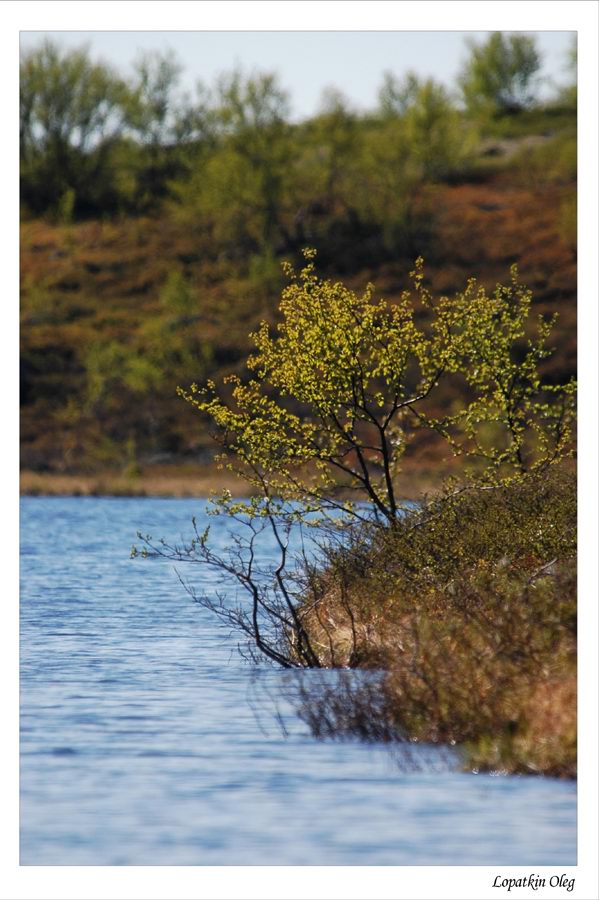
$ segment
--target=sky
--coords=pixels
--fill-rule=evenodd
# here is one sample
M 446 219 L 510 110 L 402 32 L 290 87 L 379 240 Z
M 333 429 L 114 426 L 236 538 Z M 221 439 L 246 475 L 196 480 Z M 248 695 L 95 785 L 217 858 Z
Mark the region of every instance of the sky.
M 39 45 L 46 36 L 68 49 L 88 45 L 92 58 L 110 62 L 124 74 L 130 73 L 133 60 L 143 51 L 173 49 L 184 69 L 180 86 L 192 93 L 198 80 L 210 85 L 219 73 L 239 66 L 245 71 L 277 71 L 283 86 L 290 92 L 293 117 L 299 119 L 312 115 L 318 109 L 323 89 L 332 86 L 342 91 L 358 110 L 374 107 L 384 71 L 390 70 L 399 75 L 409 70 L 426 77 L 431 76 L 451 87 L 467 54 L 466 38 L 471 37 L 478 42 L 485 39 L 489 32 L 429 31 L 425 32 L 391 31 L 277 31 L 121 31 L 21 31 L 20 42 L 22 50 Z M 568 81 L 567 57 L 574 33 L 563 31 L 526 32 L 534 36 L 543 61 L 542 76 L 556 83 Z M 545 94 L 549 89 L 549 80 L 544 87 Z

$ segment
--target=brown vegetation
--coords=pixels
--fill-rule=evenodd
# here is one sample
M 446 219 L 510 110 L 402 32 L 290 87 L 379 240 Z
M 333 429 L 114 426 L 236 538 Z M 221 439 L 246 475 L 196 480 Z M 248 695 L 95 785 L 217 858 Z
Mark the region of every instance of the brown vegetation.
M 75 496 L 105 496 L 196 497 L 205 498 L 211 491 L 225 489 L 234 490 L 238 496 L 247 494 L 239 480 L 220 471 L 214 465 L 198 466 L 186 464 L 175 466 L 144 466 L 132 474 L 109 470 L 95 474 L 64 474 L 53 472 L 39 472 L 31 470 L 22 470 L 20 477 L 20 490 L 22 495 Z
M 306 594 L 302 622 L 319 654 L 329 665 L 366 668 L 382 674 L 365 681 L 342 680 L 335 685 L 314 683 L 301 697 L 300 713 L 318 735 L 335 737 L 353 734 L 369 739 L 406 740 L 461 745 L 470 768 L 574 777 L 576 770 L 576 650 L 575 481 L 572 475 L 557 470 L 519 485 L 437 499 L 423 509 L 408 514 L 398 527 L 365 542 L 362 528 L 358 541 L 342 549 L 328 549 L 324 563 L 306 572 Z

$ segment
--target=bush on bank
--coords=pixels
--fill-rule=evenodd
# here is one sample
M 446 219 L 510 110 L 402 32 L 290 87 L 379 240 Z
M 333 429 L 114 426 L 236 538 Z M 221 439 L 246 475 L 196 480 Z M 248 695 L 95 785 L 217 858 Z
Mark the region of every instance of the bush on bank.
M 148 536 L 143 552 L 204 565 L 237 583 L 241 596 L 199 593 L 190 585 L 191 596 L 248 639 L 249 656 L 266 658 L 287 668 L 371 668 L 386 675 L 340 696 L 329 690 L 304 705 L 304 714 L 317 733 L 346 733 L 466 745 L 477 765 L 572 775 L 575 755 L 573 688 L 575 659 L 575 490 L 573 476 L 562 467 L 572 451 L 575 383 L 556 384 L 544 378 L 553 319 L 531 319 L 531 295 L 512 270 L 511 282 L 489 294 L 471 278 L 460 295 L 436 298 L 426 289 L 420 260 L 413 274 L 415 288 L 394 305 L 375 298 L 372 284 L 361 294 L 316 275 L 312 250 L 305 250 L 306 265 L 299 273 L 289 266 L 276 330 L 265 322 L 252 336 L 256 351 L 248 360 L 249 377 L 234 376 L 180 393 L 215 425 L 224 465 L 250 485 L 254 494 L 244 502 L 225 490 L 212 509 L 236 524 L 227 547 L 214 547 L 207 528 L 184 546 L 154 545 Z M 400 501 L 396 480 L 409 445 L 430 431 L 464 462 L 462 479 L 414 508 Z M 294 555 L 297 534 L 316 533 L 317 554 Z M 445 403 L 457 380 L 467 387 L 467 400 Z M 258 552 L 262 539 L 271 541 L 268 562 Z M 551 707 L 552 695 L 561 697 L 562 716 Z
M 346 546 L 329 548 L 322 563 L 306 573 L 307 600 L 304 620 L 314 646 L 333 665 L 373 668 L 386 673 L 353 689 L 349 681 L 333 688 L 314 686 L 301 697 L 301 714 L 317 734 L 330 737 L 352 734 L 368 739 L 395 739 L 457 744 L 464 748 L 468 767 L 571 777 L 576 773 L 576 490 L 574 473 L 557 465 L 542 475 L 490 490 L 463 491 L 436 498 L 404 516 L 396 527 L 367 534 L 363 525 Z

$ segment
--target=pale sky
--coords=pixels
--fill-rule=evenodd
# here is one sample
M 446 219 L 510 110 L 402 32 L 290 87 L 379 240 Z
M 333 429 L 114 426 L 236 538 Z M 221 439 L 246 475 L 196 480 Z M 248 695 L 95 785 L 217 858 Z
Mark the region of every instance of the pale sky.
M 126 75 L 139 51 L 172 49 L 183 66 L 182 87 L 192 92 L 198 79 L 210 84 L 219 73 L 239 66 L 246 71 L 275 71 L 290 94 L 294 118 L 312 115 L 318 107 L 323 89 L 332 85 L 341 90 L 359 110 L 374 107 L 384 71 L 390 70 L 399 75 L 411 69 L 421 76 L 432 76 L 451 87 L 467 53 L 466 36 L 482 41 L 489 32 L 430 31 L 424 32 L 320 31 L 187 31 L 55 31 L 51 32 L 21 31 L 20 40 L 22 49 L 36 46 L 47 36 L 67 48 L 89 46 L 92 57 L 111 63 Z M 573 39 L 573 31 L 526 32 L 535 36 L 543 61 L 542 75 L 559 84 L 569 79 L 566 69 L 567 55 Z

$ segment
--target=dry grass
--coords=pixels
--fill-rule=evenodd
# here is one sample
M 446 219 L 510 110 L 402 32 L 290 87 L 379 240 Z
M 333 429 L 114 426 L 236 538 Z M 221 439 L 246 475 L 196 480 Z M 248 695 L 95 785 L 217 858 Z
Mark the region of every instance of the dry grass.
M 502 739 L 487 736 L 467 747 L 469 765 L 480 770 L 499 770 L 511 773 L 549 774 L 555 777 L 576 778 L 577 734 L 577 682 L 575 665 L 570 653 L 570 660 L 561 662 L 554 673 L 549 671 L 535 683 L 525 687 L 516 705 L 521 711 L 522 724 L 516 731 L 508 731 Z
M 149 465 L 136 467 L 135 474 L 128 474 L 123 469 L 105 469 L 98 472 L 73 474 L 54 472 L 42 472 L 30 469 L 22 469 L 20 476 L 20 491 L 22 495 L 100 496 L 105 495 L 122 496 L 206 497 L 213 491 L 229 490 L 235 497 L 248 497 L 251 493 L 250 486 L 242 478 L 211 463 L 196 465 L 183 463 L 168 465 Z M 426 491 L 432 491 L 434 485 L 433 474 L 426 469 L 399 484 L 400 493 L 408 500 L 415 499 Z
M 385 673 L 381 679 L 343 683 L 340 689 L 316 691 L 302 698 L 301 713 L 316 733 L 334 736 L 350 733 L 385 740 L 397 738 L 463 746 L 468 767 L 572 777 L 576 770 L 576 576 L 575 555 L 576 494 L 573 474 L 556 469 L 540 478 L 494 491 L 435 500 L 422 511 L 410 513 L 396 530 L 370 537 L 358 536 L 346 548 L 330 548 L 322 565 L 306 573 L 307 591 L 303 622 L 325 665 L 375 669 Z
M 26 470 L 21 473 L 20 488 L 22 495 L 105 496 L 201 497 L 206 497 L 213 491 L 229 490 L 237 496 L 247 496 L 247 485 L 229 473 L 218 471 L 215 466 L 180 468 L 170 473 L 165 467 L 146 467 L 138 474 L 131 476 L 112 471 L 87 475 L 76 475 L 38 472 Z

